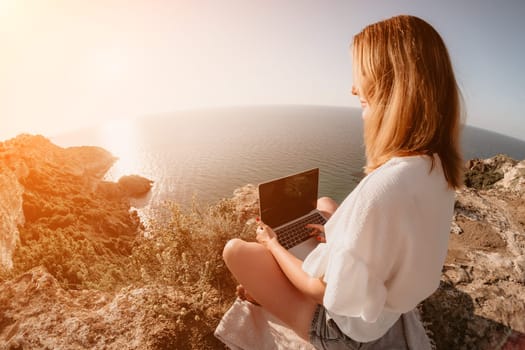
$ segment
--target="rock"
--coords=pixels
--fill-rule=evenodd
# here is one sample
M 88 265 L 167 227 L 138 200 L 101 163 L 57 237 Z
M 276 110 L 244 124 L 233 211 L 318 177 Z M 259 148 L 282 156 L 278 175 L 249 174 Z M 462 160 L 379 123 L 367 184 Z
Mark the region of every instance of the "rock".
M 438 349 L 525 349 L 525 205 L 525 161 L 517 162 L 505 156 L 500 155 L 489 159 L 472 161 L 468 163 L 466 182 L 467 187 L 457 191 L 454 220 L 451 231 L 448 255 L 446 260 L 440 289 L 421 304 L 423 318 L 435 344 Z
M 466 165 L 465 186 L 476 189 L 488 189 L 494 186 L 517 193 L 523 193 L 525 181 L 525 160 L 519 162 L 504 155 L 499 155 L 486 159 L 476 159 L 468 161 Z
M 463 233 L 463 229 L 455 222 L 457 221 L 453 221 L 451 227 L 451 233 L 458 235 L 462 233 Z
M 151 181 L 137 176 L 125 177 L 120 183 L 104 182 L 103 177 L 117 158 L 102 148 L 89 146 L 64 148 L 55 145 L 42 136 L 21 135 L 13 139 L 0 143 L 0 234 L 0 265 L 9 268 L 13 267 L 12 257 L 17 243 L 28 246 L 50 235 L 60 234 L 73 235 L 78 239 L 83 238 L 101 245 L 97 250 L 108 248 L 114 253 L 121 254 L 129 250 L 133 239 L 141 229 L 141 224 L 136 212 L 130 212 L 130 198 L 136 196 L 145 194 L 151 187 Z M 20 261 L 26 260 L 23 256 Z
M 143 177 L 136 175 L 129 175 L 127 176 L 122 176 L 118 181 L 121 190 L 129 196 L 134 197 L 139 197 L 143 196 L 149 192 L 152 186 L 152 181 Z
M 22 134 L 13 139 L 3 142 L 0 151 L 0 157 L 12 170 L 16 172 L 18 178 L 24 178 L 27 174 L 27 168 L 35 168 L 41 166 L 50 167 L 59 170 L 66 174 L 83 177 L 96 180 L 101 178 L 115 162 L 116 158 L 107 151 L 99 147 L 86 146 L 78 147 L 72 147 L 65 149 L 54 144 L 44 137 L 40 135 L 35 136 L 26 134 Z
M 232 199 L 235 204 L 235 208 L 240 217 L 240 220 L 245 221 L 250 221 L 247 223 L 251 223 L 259 214 L 259 210 L 258 191 L 256 186 L 252 184 L 248 184 L 244 186 L 234 190 Z
M 37 267 L 10 281 L 0 284 L 0 349 L 192 349 L 194 344 L 208 344 L 210 335 L 200 332 L 207 327 L 203 324 L 206 317 L 205 313 L 190 307 L 191 300 L 173 287 L 151 285 L 140 287 L 129 286 L 115 293 L 110 293 L 93 290 L 72 291 L 63 289 L 54 277 L 41 267 Z
M 16 174 L 4 165 L 0 163 L 0 252 L 0 265 L 8 268 L 12 268 L 12 254 L 19 238 L 18 226 L 24 224 L 24 217 L 22 209 L 22 197 L 23 189 L 17 179 Z
M 500 168 L 500 162 L 490 161 L 490 162 L 478 159 L 474 159 L 467 162 L 467 170 L 465 173 L 465 185 L 468 187 L 479 189 L 487 188 L 491 186 L 496 182 L 503 178 L 503 172 Z

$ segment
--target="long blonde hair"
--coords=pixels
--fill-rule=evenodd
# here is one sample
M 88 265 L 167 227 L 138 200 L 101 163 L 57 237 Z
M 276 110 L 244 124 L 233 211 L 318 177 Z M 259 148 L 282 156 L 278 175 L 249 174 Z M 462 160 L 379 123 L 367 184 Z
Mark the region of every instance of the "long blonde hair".
M 361 94 L 368 102 L 370 110 L 364 120 L 364 136 L 367 160 L 365 172 L 369 173 L 393 157 L 420 154 L 431 156 L 433 168 L 434 162 L 433 154 L 437 153 L 441 161 L 446 180 L 450 188 L 459 188 L 462 183 L 462 160 L 459 143 L 461 111 L 461 98 L 447 49 L 441 37 L 431 25 L 419 18 L 413 16 L 401 15 L 368 26 L 355 36 L 353 42 L 353 73 Z

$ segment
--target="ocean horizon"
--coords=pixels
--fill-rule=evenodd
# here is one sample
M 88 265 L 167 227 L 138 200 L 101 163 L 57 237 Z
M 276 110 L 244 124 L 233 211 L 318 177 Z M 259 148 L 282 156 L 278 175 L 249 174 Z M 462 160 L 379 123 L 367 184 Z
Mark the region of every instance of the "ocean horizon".
M 141 209 L 155 207 L 166 201 L 173 201 L 185 206 L 193 201 L 212 203 L 222 198 L 230 197 L 235 189 L 248 184 L 256 184 L 293 173 L 316 167 L 320 168 L 319 196 L 331 196 L 341 202 L 363 177 L 362 169 L 365 161 L 362 132 L 361 109 L 342 107 L 310 106 L 253 106 L 183 111 L 131 120 L 110 121 L 96 127 L 83 129 L 52 137 L 51 141 L 62 147 L 90 145 L 103 147 L 119 158 L 105 178 L 114 182 L 124 175 L 137 174 L 153 180 L 154 184 L 149 195 L 134 204 Z M 502 153 L 518 160 L 525 159 L 525 141 L 466 125 L 463 130 L 462 145 L 465 160 L 476 158 L 486 158 Z

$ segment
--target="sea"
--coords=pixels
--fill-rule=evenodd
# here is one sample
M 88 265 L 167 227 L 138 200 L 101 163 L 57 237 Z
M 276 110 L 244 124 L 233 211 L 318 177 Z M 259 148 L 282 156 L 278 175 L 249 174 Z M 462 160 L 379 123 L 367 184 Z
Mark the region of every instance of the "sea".
M 133 203 L 138 209 L 152 209 L 168 201 L 178 203 L 182 206 L 196 202 L 211 204 L 223 198 L 232 196 L 234 190 L 247 184 L 256 184 L 315 167 L 320 168 L 319 196 L 331 196 L 337 201 L 342 201 L 364 176 L 362 171 L 365 161 L 362 132 L 361 110 L 355 108 L 316 106 L 253 106 L 192 110 L 145 117 L 132 120 L 112 120 L 99 125 L 51 137 L 51 141 L 62 147 L 87 145 L 103 147 L 119 158 L 106 175 L 106 180 L 115 181 L 124 175 L 137 174 L 155 181 L 149 195 Z M 501 153 L 519 160 L 525 159 L 525 141 L 466 125 L 463 130 L 462 146 L 465 159 L 486 158 Z

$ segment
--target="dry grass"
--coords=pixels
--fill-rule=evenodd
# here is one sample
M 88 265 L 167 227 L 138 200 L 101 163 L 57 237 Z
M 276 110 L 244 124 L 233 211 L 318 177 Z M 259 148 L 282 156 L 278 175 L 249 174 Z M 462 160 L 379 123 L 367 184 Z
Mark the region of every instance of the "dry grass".
M 254 228 L 241 221 L 235 210 L 233 203 L 229 200 L 221 200 L 218 204 L 206 207 L 195 204 L 188 210 L 184 211 L 176 204 L 168 204 L 157 213 L 157 218 L 152 222 L 148 231 L 150 236 L 141 239 L 133 250 L 128 268 L 130 272 L 136 274 L 133 279 L 138 282 L 148 284 L 160 284 L 171 285 L 183 290 L 192 296 L 194 306 L 201 309 L 232 303 L 235 284 L 222 259 L 222 250 L 226 242 L 233 237 L 248 239 L 253 236 Z
M 233 237 L 240 237 L 246 239 L 253 237 L 254 227 L 246 224 L 236 211 L 233 201 L 226 199 L 210 206 L 206 206 L 195 204 L 184 210 L 178 205 L 173 203 L 167 204 L 158 210 L 146 230 L 146 235 L 135 240 L 131 249 L 131 254 L 116 254 L 106 246 L 107 242 L 86 239 L 84 235 L 61 228 L 47 232 L 47 228 L 42 228 L 40 232 L 24 232 L 23 235 L 35 234 L 40 238 L 28 240 L 18 245 L 13 257 L 14 269 L 8 272 L 0 270 L 0 281 L 12 278 L 36 266 L 43 265 L 59 282 L 65 289 L 93 289 L 107 291 L 116 291 L 126 286 L 162 285 L 174 287 L 190 300 L 188 314 L 203 315 L 201 334 L 212 334 L 220 318 L 233 301 L 235 282 L 222 261 L 222 250 L 226 242 Z M 206 348 L 216 348 L 216 340 L 212 339 L 210 344 L 200 344 Z M 158 302 L 151 301 L 152 306 Z

